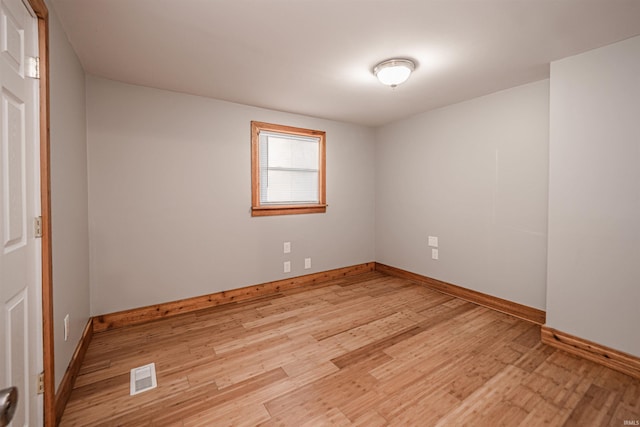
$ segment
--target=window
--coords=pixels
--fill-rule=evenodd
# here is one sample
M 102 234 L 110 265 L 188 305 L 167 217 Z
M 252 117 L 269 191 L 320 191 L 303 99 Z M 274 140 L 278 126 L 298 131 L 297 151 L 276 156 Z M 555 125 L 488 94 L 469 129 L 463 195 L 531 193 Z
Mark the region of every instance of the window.
M 252 216 L 262 216 L 311 213 L 324 213 L 326 209 L 325 176 L 325 132 L 259 122 L 251 122 L 252 132 Z

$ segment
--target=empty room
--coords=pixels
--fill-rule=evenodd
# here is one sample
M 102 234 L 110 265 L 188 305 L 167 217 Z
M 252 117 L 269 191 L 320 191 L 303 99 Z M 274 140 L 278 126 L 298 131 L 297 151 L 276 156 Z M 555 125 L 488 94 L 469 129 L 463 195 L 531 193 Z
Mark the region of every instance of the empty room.
M 640 3 L 636 0 L 342 0 L 0 0 L 2 106 L 0 164 L 1 217 L 0 426 L 387 426 L 640 426 Z

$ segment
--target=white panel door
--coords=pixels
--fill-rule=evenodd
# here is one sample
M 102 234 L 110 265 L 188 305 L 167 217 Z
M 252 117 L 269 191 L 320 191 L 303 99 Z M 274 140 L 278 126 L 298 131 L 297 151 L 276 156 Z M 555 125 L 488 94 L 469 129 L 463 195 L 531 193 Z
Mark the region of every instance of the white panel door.
M 42 366 L 41 275 L 41 240 L 35 237 L 34 218 L 40 215 L 38 112 L 38 81 L 29 77 L 29 57 L 37 56 L 37 21 L 21 0 L 0 0 L 0 390 L 13 385 L 18 388 L 19 402 L 11 426 L 37 426 L 42 424 L 41 411 L 41 400 L 37 394 L 37 376 Z

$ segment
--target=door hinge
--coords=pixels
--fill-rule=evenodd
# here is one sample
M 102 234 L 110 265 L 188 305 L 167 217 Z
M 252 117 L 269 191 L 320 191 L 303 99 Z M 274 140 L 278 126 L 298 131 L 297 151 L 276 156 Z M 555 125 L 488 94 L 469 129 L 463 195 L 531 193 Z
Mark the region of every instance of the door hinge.
M 40 79 L 40 62 L 39 57 L 27 57 L 26 65 L 27 65 L 26 73 L 27 77 L 33 78 L 36 79 Z
M 45 390 L 44 381 L 44 372 L 42 372 L 38 375 L 37 386 L 37 394 L 44 394 L 44 388 Z
M 37 238 L 41 238 L 42 236 L 42 216 L 37 216 L 39 217 L 34 218 L 34 237 Z

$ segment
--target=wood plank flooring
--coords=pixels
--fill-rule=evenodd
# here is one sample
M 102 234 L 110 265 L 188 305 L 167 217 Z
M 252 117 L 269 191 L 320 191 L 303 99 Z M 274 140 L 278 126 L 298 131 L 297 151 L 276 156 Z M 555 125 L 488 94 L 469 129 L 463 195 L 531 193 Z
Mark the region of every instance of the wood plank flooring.
M 266 298 L 218 307 L 155 322 L 96 334 L 89 348 L 60 425 L 65 426 L 318 426 L 329 425 L 350 426 L 501 426 L 612 426 L 635 425 L 640 419 L 640 381 L 540 343 L 540 327 L 425 288 L 406 280 L 374 272 L 284 292 Z M 129 369 L 153 362 L 157 365 L 158 388 L 129 397 Z

